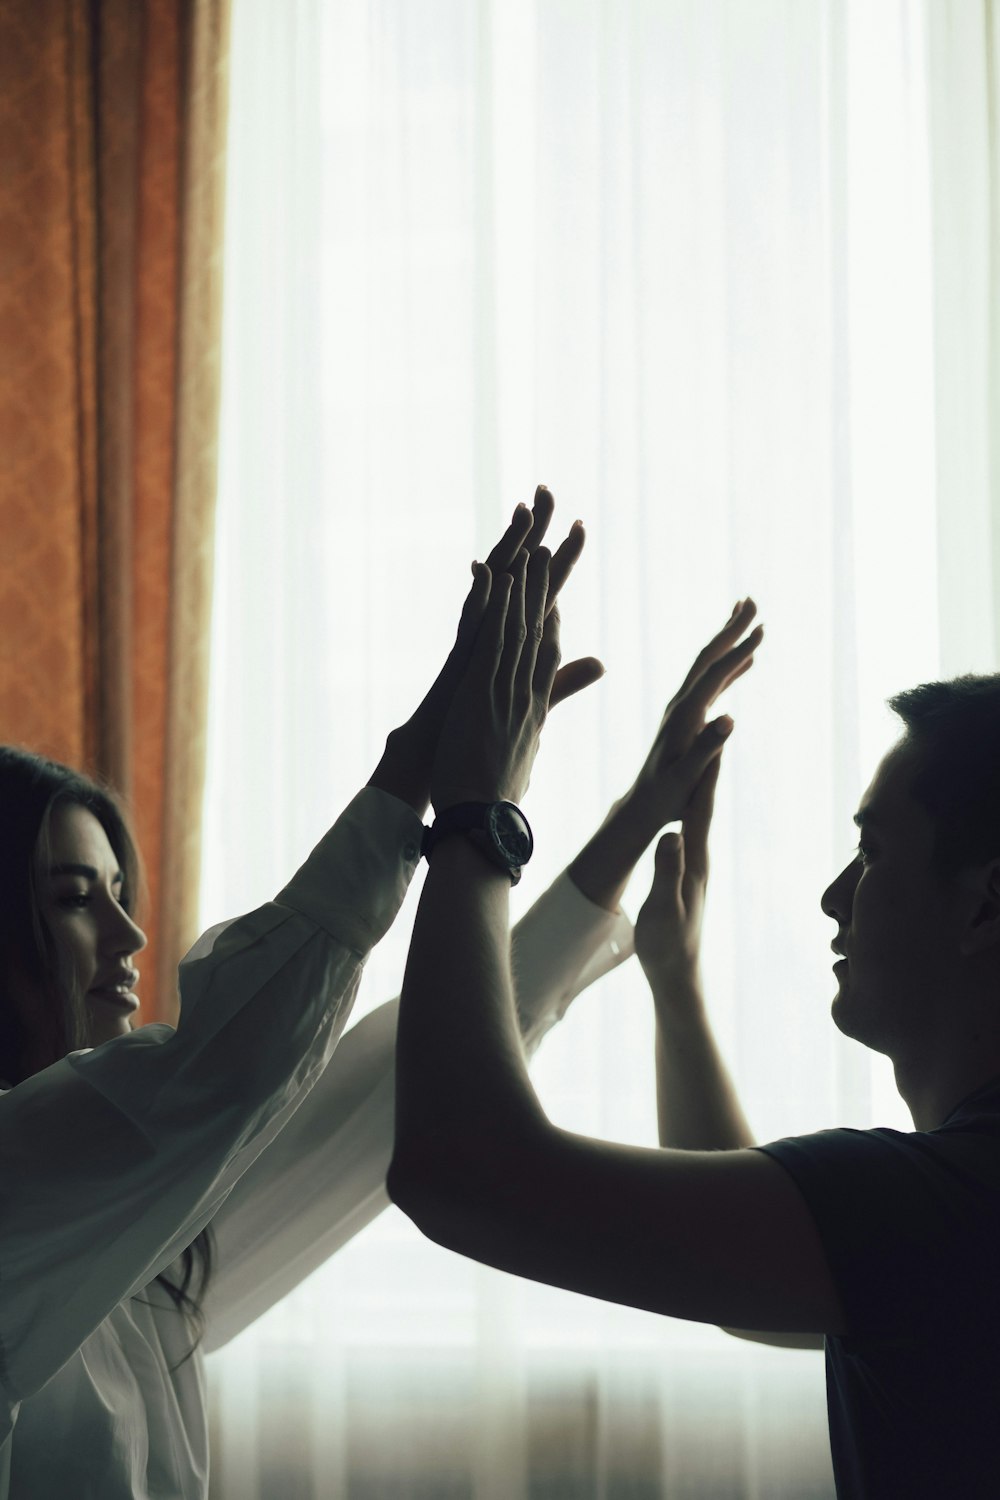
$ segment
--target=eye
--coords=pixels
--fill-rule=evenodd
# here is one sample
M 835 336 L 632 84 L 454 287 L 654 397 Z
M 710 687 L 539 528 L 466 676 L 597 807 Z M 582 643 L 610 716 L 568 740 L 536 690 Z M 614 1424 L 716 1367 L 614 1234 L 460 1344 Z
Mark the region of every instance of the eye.
M 867 864 L 872 853 L 871 848 L 860 841 L 856 847 L 856 853 L 861 856 L 862 862 Z
M 91 897 L 89 893 L 82 893 L 59 898 L 59 905 L 68 909 L 78 908 L 79 909 L 88 906 L 91 902 Z

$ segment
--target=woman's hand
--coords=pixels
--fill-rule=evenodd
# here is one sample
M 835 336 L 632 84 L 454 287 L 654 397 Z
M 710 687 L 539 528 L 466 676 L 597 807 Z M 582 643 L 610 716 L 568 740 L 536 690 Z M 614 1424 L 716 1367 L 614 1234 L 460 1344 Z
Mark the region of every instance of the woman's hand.
M 389 735 L 384 756 L 368 785 L 378 786 L 409 802 L 422 818 L 429 800 L 430 774 L 442 726 L 454 694 L 470 662 L 489 593 L 474 581 L 462 609 L 455 643 L 428 692 L 409 719 Z M 537 487 L 532 511 L 522 504 L 516 508 L 510 524 L 488 556 L 486 566 L 492 579 L 512 568 L 521 549 L 532 555 L 543 542 L 554 512 L 554 499 L 546 486 Z M 585 538 L 582 525 L 576 524 L 551 559 L 546 610 L 550 611 L 582 552 Z M 552 687 L 550 707 L 598 680 L 605 670 L 596 658 L 582 658 L 560 667 Z
M 474 589 L 474 607 L 482 619 L 469 664 L 454 694 L 442 729 L 431 777 L 431 799 L 436 813 L 463 801 L 519 801 L 525 793 L 559 669 L 559 616 L 557 607 L 549 602 L 552 556 L 544 546 L 531 553 L 521 549 L 511 572 L 492 576 L 488 565 L 477 565 Z
M 668 833 L 661 838 L 656 848 L 654 876 L 650 892 L 636 919 L 634 935 L 636 955 L 658 999 L 668 999 L 672 993 L 688 995 L 701 993 L 700 947 L 709 869 L 708 838 L 722 756 L 721 752 L 710 760 L 688 803 L 683 822 L 683 835 Z
M 742 642 L 739 638 L 756 612 L 756 604 L 750 598 L 737 605 L 725 627 L 700 652 L 679 691 L 668 703 L 653 745 L 627 797 L 631 815 L 648 829 L 647 846 L 665 824 L 682 818 L 707 760 L 703 748 L 717 751 L 716 723 L 727 735 L 733 723 L 726 715 L 706 727 L 706 714 L 724 690 L 753 666 L 754 653 L 763 638 L 763 625 L 757 627 Z M 695 766 L 698 775 L 692 776 L 690 767 Z
M 687 805 L 708 764 L 718 757 L 721 744 L 733 724 L 727 715 L 716 721 L 724 733 L 720 736 L 712 724 L 705 726 L 707 712 L 725 689 L 750 669 L 764 632 L 761 625 L 741 642 L 740 637 L 757 610 L 750 598 L 737 605 L 726 625 L 699 653 L 678 693 L 670 700 L 652 746 L 631 789 L 613 807 L 607 818 L 569 867 L 568 874 L 583 894 L 596 904 L 615 912 L 636 864 L 665 824 L 686 817 Z

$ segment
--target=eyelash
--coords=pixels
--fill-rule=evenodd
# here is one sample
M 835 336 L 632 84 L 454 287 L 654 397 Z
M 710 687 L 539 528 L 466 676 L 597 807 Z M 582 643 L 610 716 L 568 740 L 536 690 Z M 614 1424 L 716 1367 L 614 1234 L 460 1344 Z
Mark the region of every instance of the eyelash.
M 859 842 L 856 848 L 856 853 L 861 855 L 863 861 L 867 863 L 867 862 L 870 857 L 872 852 L 869 846 Z
M 61 898 L 59 903 L 63 908 L 80 910 L 90 905 L 93 899 L 90 894 L 82 893 L 72 896 Z M 128 902 L 121 897 L 117 897 L 118 904 L 128 913 Z

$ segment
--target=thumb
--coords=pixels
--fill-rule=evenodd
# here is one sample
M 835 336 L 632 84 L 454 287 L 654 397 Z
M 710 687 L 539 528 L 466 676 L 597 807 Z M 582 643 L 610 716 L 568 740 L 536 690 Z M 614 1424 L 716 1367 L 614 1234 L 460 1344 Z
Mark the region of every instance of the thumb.
M 589 657 L 572 661 L 559 668 L 554 679 L 549 702 L 550 709 L 560 702 L 594 684 L 604 675 L 605 668 L 597 658 Z
M 657 878 L 674 879 L 679 882 L 683 877 L 685 865 L 685 852 L 683 834 L 677 831 L 672 831 L 664 834 L 658 842 L 655 853 L 655 869 Z
M 719 756 L 720 749 L 724 746 L 735 726 L 731 716 L 723 715 L 707 725 L 696 738 L 685 758 L 695 778 L 699 782 L 709 764 Z

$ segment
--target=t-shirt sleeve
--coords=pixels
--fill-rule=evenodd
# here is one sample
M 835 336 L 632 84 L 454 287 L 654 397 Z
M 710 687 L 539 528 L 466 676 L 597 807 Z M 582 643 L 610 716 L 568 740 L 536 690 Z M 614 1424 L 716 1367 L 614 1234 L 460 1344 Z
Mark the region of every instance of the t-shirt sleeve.
M 911 1338 L 916 1327 L 945 1335 L 959 1323 L 982 1320 L 983 1309 L 996 1303 L 995 1251 L 997 1223 L 996 1143 L 958 1132 L 903 1132 L 882 1128 L 869 1130 L 837 1129 L 781 1140 L 758 1147 L 789 1171 L 814 1218 L 844 1310 L 847 1338 Z
M 248 1167 L 286 1125 L 327 1065 L 348 1017 L 367 953 L 388 928 L 405 894 L 417 857 L 413 810 L 373 788 L 359 794 L 275 902 L 205 935 L 180 967 L 181 1010 L 177 1029 L 155 1023 L 91 1049 L 71 1054 L 0 1095 L 0 1382 L 9 1407 L 40 1389 L 119 1303 L 139 1291 L 171 1264 L 213 1217 Z

